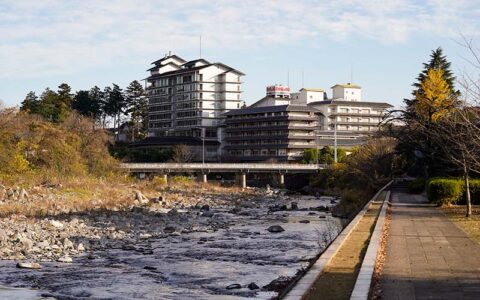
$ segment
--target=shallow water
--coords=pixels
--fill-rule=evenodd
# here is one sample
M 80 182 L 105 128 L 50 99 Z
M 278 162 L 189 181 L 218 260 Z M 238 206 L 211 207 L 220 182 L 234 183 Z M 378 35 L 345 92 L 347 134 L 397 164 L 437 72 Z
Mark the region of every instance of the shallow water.
M 328 231 L 332 232 L 329 236 L 334 237 L 341 227 L 340 220 L 322 212 L 317 212 L 313 215 L 308 211 L 281 211 L 269 213 L 267 207 L 243 209 L 241 214 L 230 213 L 227 209 L 217 211 L 213 218 L 229 224 L 228 229 L 206 232 L 196 232 L 161 238 L 152 238 L 128 247 L 121 247 L 95 252 L 95 259 L 89 259 L 87 255 L 75 258 L 73 264 L 49 263 L 42 263 L 43 268 L 39 270 L 29 270 L 17 269 L 13 261 L 0 261 L 0 281 L 11 286 L 31 287 L 40 289 L 42 295 L 63 299 L 154 299 L 270 299 L 277 296 L 276 292 L 259 289 L 251 290 L 246 287 L 250 282 L 262 287 L 281 276 L 294 277 L 298 270 L 308 266 L 310 260 L 323 250 L 322 243 Z M 300 208 L 324 205 L 330 205 L 330 200 L 315 200 L 311 197 L 300 197 L 296 200 Z M 272 225 L 281 225 L 286 231 L 279 233 L 270 233 L 265 229 Z M 230 284 L 241 284 L 241 289 L 226 289 Z M 29 298 L 4 298 L 0 292 L 0 299 L 31 299 Z M 300 220 L 310 220 L 309 224 L 299 223 Z M 327 215 L 321 219 L 319 215 Z

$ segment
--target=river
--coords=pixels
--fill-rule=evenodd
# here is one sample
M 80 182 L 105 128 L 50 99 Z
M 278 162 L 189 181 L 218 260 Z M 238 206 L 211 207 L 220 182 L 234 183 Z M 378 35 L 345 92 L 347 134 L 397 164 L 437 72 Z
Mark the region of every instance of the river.
M 28 299 L 40 296 L 58 299 L 251 299 L 272 299 L 278 296 L 278 289 L 271 283 L 294 278 L 298 271 L 308 266 L 323 249 L 326 241 L 336 236 L 341 228 L 341 220 L 333 217 L 328 213 L 309 208 L 333 205 L 327 197 L 298 196 L 292 199 L 298 203 L 298 209 L 272 211 L 272 202 L 255 207 L 237 210 L 227 207 L 213 209 L 209 222 L 217 225 L 206 229 L 151 237 L 132 244 L 118 243 L 104 249 L 92 251 L 74 259 L 74 263 L 42 262 L 43 269 L 37 270 L 17 269 L 13 261 L 0 261 L 0 283 L 12 287 L 27 288 L 22 290 L 0 289 L 0 299 Z M 273 234 L 266 229 L 273 225 L 280 225 L 285 231 Z M 187 208 L 179 214 L 194 213 Z M 198 218 L 200 224 L 207 218 Z M 292 198 L 285 203 L 290 206 Z

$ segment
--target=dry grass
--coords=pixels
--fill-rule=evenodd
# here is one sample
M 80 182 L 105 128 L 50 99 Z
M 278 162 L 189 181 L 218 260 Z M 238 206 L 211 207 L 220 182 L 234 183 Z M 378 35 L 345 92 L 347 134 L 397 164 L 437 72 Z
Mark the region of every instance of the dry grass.
M 250 190 L 244 191 L 236 187 L 226 187 L 211 183 L 204 184 L 193 180 L 169 180 L 168 184 L 157 179 L 151 180 L 136 180 L 125 175 L 119 174 L 118 178 L 102 179 L 93 177 L 51 178 L 41 183 L 37 178 L 31 185 L 24 181 L 19 186 L 26 188 L 30 196 L 28 201 L 8 201 L 0 205 L 0 217 L 6 217 L 12 215 L 24 215 L 28 217 L 42 217 L 75 212 L 86 212 L 98 210 L 110 210 L 115 211 L 128 209 L 135 203 L 134 192 L 138 190 L 148 198 L 163 196 L 172 202 L 183 202 L 187 199 L 194 200 L 200 196 L 206 197 L 224 194 L 251 194 Z
M 349 299 L 354 287 L 357 277 L 359 271 L 370 240 L 381 205 L 382 204 L 371 204 L 363 217 L 347 239 L 317 279 L 313 286 L 311 291 L 303 298 L 304 300 L 323 299 Z
M 480 205 L 473 206 L 473 215 L 467 219 L 465 216 L 465 212 L 466 210 L 465 206 L 454 206 L 442 207 L 443 212 L 448 216 L 448 218 L 464 231 L 475 241 L 480 244 Z

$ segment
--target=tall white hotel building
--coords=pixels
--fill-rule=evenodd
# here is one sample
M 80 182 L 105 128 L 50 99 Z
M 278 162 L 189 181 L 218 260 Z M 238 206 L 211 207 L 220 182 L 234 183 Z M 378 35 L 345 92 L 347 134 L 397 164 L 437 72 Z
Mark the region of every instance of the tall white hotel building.
M 219 127 L 222 114 L 232 109 L 240 108 L 245 105 L 242 100 L 241 79 L 243 73 L 222 63 L 212 63 L 204 59 L 187 61 L 175 55 L 166 55 L 165 57 L 152 63 L 153 67 L 149 69 L 150 75 L 146 80 L 147 84 L 146 88 L 149 100 L 149 137 L 162 137 L 167 136 L 200 138 L 204 129 L 206 141 L 221 141 L 221 132 Z

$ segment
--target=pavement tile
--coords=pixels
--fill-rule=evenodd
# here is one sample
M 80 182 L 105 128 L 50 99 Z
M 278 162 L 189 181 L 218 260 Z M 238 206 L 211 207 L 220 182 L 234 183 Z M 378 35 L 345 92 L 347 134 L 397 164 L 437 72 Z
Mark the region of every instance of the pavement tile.
M 392 216 L 386 248 L 387 255 L 380 282 L 380 287 L 382 291 L 382 299 L 480 299 L 480 246 L 466 236 L 464 232 L 457 227 L 435 207 L 392 206 Z M 391 199 L 395 203 L 422 203 L 421 195 L 410 195 L 399 192 L 394 192 Z

